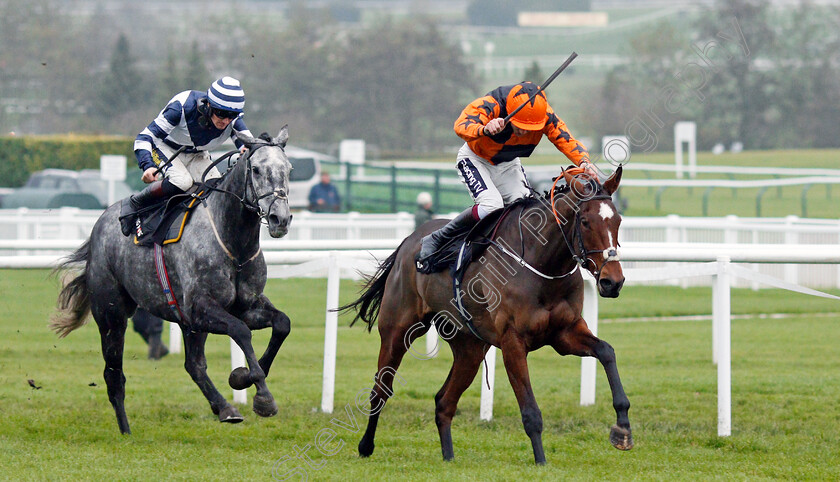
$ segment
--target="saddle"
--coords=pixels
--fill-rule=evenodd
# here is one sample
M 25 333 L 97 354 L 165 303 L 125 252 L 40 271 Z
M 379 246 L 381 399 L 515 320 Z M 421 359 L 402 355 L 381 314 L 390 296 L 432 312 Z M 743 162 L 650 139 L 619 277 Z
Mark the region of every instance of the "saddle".
M 196 194 L 183 194 L 177 195 L 153 205 L 138 213 L 139 235 L 135 234 L 133 242 L 137 245 L 150 247 L 156 245 L 161 246 L 178 242 L 182 236 L 184 228 L 190 218 L 190 214 L 198 204 L 209 196 L 211 189 L 199 189 Z M 218 179 L 213 179 L 204 183 L 212 186 Z
M 519 205 L 518 200 L 501 210 L 494 211 L 479 221 L 472 229 L 447 241 L 434 253 L 428 259 L 428 270 L 423 270 L 424 274 L 436 273 L 449 269 L 454 277 L 456 270 L 464 271 L 470 262 L 480 257 L 489 244 L 495 230 L 498 225 L 514 206 Z

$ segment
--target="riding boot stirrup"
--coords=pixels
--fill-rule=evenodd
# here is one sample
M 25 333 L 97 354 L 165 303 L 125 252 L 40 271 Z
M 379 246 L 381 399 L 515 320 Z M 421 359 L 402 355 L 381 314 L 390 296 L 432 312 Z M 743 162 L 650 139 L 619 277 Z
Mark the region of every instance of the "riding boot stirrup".
M 140 192 L 122 200 L 121 205 L 121 212 L 119 218 L 121 227 L 121 231 L 124 236 L 129 236 L 137 231 L 137 219 L 139 211 L 160 201 L 182 191 L 178 188 L 170 183 L 168 179 L 160 181 L 156 181 L 150 184 Z
M 416 258 L 416 265 L 419 271 L 428 273 L 430 257 L 436 253 L 445 243 L 464 233 L 473 227 L 478 221 L 473 215 L 473 209 L 471 208 L 461 213 L 445 225 L 436 231 L 422 238 L 421 243 L 421 248 Z

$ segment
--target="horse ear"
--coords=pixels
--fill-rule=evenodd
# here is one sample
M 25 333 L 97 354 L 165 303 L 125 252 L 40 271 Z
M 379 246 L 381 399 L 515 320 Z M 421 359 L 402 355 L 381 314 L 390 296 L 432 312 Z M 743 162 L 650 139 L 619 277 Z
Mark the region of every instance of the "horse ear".
M 246 134 L 236 131 L 234 131 L 234 134 L 239 141 L 243 142 L 246 146 L 250 146 L 255 142 L 254 138 Z
M 289 137 L 288 128 L 288 123 L 280 129 L 280 131 L 276 137 L 275 140 L 281 147 L 285 147 Z
M 623 170 L 623 166 L 619 165 L 615 172 L 603 183 L 604 190 L 611 195 L 616 191 L 619 185 L 622 176 Z

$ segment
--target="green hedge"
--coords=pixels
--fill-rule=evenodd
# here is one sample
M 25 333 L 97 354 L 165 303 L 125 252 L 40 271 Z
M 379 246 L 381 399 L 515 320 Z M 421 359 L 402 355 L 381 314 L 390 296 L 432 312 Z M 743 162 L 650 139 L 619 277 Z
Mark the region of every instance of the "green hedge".
M 126 155 L 129 170 L 136 165 L 133 150 L 133 138 L 109 136 L 46 136 L 0 137 L 0 187 L 20 187 L 25 183 L 31 173 L 47 168 L 60 168 L 76 170 L 87 168 L 99 169 L 100 163 L 100 156 L 104 154 Z

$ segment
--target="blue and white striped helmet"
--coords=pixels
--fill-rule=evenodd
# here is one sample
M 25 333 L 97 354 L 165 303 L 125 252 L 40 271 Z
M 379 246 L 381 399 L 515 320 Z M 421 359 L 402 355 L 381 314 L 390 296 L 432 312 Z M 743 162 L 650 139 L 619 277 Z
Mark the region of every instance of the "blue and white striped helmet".
M 208 99 L 211 106 L 218 109 L 240 113 L 243 112 L 245 100 L 244 92 L 238 80 L 229 76 L 225 76 L 213 82 L 207 92 Z

